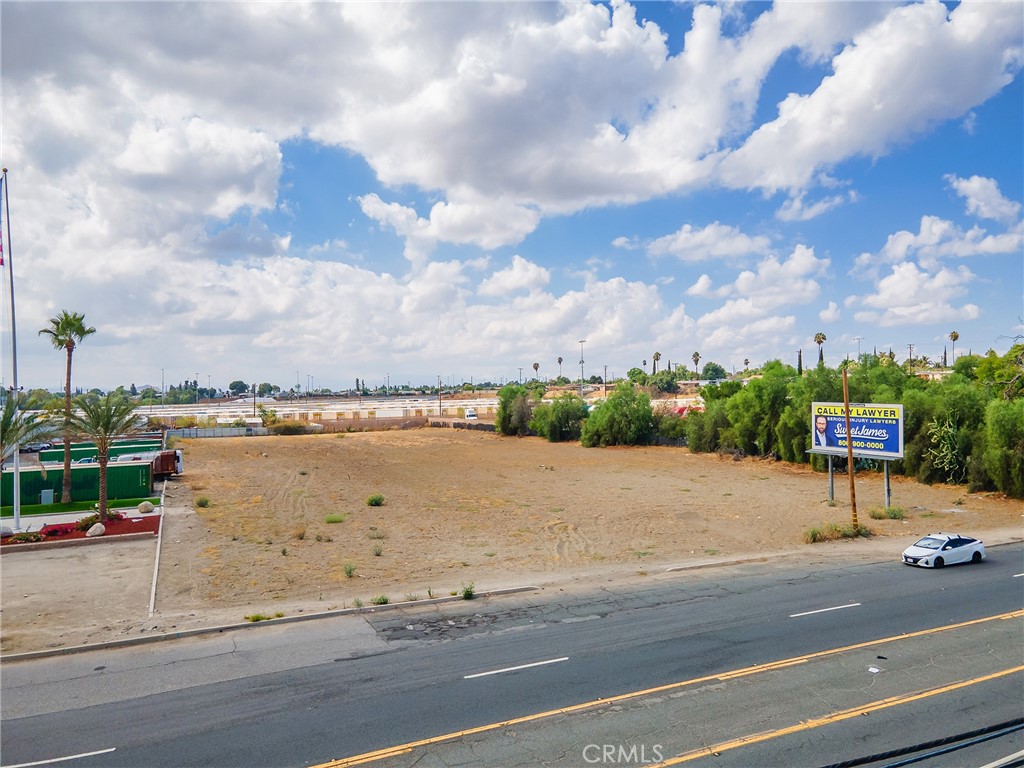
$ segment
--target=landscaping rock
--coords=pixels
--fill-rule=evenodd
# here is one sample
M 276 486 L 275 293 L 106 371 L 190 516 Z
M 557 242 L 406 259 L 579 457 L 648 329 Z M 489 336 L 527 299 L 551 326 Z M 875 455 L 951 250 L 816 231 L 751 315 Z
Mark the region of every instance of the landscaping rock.
M 14 535 L 14 530 L 7 526 L 2 526 L 0 529 L 0 538 L 6 538 Z
M 142 501 L 138 506 L 138 511 L 144 514 L 153 512 L 155 508 L 151 502 L 147 501 Z
M 96 523 L 90 527 L 86 534 L 87 537 L 95 537 L 104 535 L 105 531 L 106 531 L 105 526 L 101 523 Z

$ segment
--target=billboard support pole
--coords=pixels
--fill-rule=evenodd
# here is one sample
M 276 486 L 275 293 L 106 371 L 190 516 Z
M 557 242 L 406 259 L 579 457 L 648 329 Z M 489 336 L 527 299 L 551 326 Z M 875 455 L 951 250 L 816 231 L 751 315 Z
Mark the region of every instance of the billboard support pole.
M 885 507 L 886 511 L 890 508 L 891 504 L 890 467 L 890 460 L 884 460 L 884 485 Z
M 830 453 L 827 457 L 828 461 L 828 501 L 833 503 L 835 499 L 834 484 L 833 457 Z
M 848 465 L 847 470 L 849 478 L 851 507 L 852 513 L 852 525 L 855 532 L 859 529 L 856 503 L 854 470 L 853 441 L 851 430 L 850 407 L 847 369 L 843 367 L 843 391 Z

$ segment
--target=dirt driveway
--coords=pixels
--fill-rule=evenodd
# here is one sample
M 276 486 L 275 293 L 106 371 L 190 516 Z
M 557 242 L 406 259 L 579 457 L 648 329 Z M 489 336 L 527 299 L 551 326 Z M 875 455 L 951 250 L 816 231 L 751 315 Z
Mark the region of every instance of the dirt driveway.
M 0 568 L 3 590 L 1 650 L 8 653 L 241 621 L 252 613 L 291 615 L 353 606 L 386 596 L 390 602 L 448 595 L 472 584 L 477 591 L 528 584 L 592 586 L 600 580 L 648 578 L 672 566 L 758 557 L 768 552 L 790 552 L 796 560 L 820 558 L 827 551 L 892 553 L 906 538 L 941 529 L 1021 538 L 1022 504 L 990 494 L 968 494 L 963 486 L 927 486 L 893 477 L 891 502 L 905 511 L 906 520 L 870 520 L 869 510 L 883 507 L 882 478 L 877 474 L 857 475 L 859 518 L 881 536 L 901 538 L 806 546 L 801 536 L 808 527 L 851 520 L 846 476 L 836 476 L 836 504 L 827 503 L 827 477 L 808 468 L 767 461 L 692 454 L 684 448 L 591 448 L 457 430 L 419 430 L 290 437 L 227 438 L 183 441 L 186 474 L 168 484 L 154 616 L 148 613 L 156 543 L 102 543 L 80 549 L 4 555 Z M 384 496 L 381 507 L 366 504 L 374 493 Z M 101 600 L 79 600 L 94 591 Z

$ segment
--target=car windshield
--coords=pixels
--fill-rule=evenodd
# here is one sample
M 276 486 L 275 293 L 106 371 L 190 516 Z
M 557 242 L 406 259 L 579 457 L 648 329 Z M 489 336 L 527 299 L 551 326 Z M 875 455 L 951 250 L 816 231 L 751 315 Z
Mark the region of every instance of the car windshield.
M 939 539 L 931 537 L 925 537 L 917 542 L 914 546 L 927 549 L 939 549 L 945 542 Z

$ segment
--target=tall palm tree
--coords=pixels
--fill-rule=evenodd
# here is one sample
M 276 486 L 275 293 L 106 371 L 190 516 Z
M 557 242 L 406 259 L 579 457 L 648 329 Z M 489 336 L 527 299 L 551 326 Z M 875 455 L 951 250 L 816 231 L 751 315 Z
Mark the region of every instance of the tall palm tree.
M 84 315 L 63 310 L 60 315 L 49 319 L 50 327 L 39 330 L 38 334 L 48 336 L 55 349 L 64 349 L 66 353 L 65 410 L 65 433 L 63 437 L 64 459 L 62 494 L 61 503 L 71 502 L 71 439 L 66 427 L 71 415 L 71 381 L 72 359 L 75 346 L 88 336 L 96 332 L 95 327 L 86 327 Z
M 14 453 L 16 446 L 23 445 L 43 440 L 50 436 L 54 431 L 52 423 L 44 417 L 37 413 L 29 413 L 17 410 L 17 402 L 15 397 L 11 396 L 5 400 L 0 418 L 0 463 L 6 462 Z
M 749 359 L 745 358 L 744 359 L 744 370 L 750 369 L 749 368 Z
M 661 358 L 661 353 L 656 351 L 652 357 L 652 374 L 657 374 L 657 365 Z
M 952 358 L 955 366 L 955 344 L 957 340 L 959 340 L 960 336 L 958 332 L 954 330 L 950 333 L 948 338 L 952 341 Z
M 563 377 L 562 376 L 562 368 L 561 368 L 563 361 L 563 359 L 560 355 L 557 359 L 557 363 L 559 367 L 559 378 Z
M 695 379 L 699 378 L 697 371 L 701 357 L 700 352 L 694 352 L 692 356 L 695 368 Z
M 535 362 L 532 366 L 535 372 L 535 379 L 539 374 L 539 369 L 540 365 L 539 362 Z
M 826 335 L 822 332 L 817 332 L 814 337 L 814 342 L 818 345 L 819 351 L 819 357 L 818 361 L 819 365 L 823 365 L 823 349 L 822 345 L 827 339 Z
M 110 394 L 100 397 L 82 397 L 77 400 L 78 410 L 72 413 L 68 421 L 69 433 L 93 441 L 96 447 L 99 472 L 99 516 L 102 521 L 108 519 L 107 502 L 107 470 L 111 447 L 116 440 L 137 435 L 144 428 L 136 414 L 136 405 L 129 400 Z

